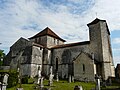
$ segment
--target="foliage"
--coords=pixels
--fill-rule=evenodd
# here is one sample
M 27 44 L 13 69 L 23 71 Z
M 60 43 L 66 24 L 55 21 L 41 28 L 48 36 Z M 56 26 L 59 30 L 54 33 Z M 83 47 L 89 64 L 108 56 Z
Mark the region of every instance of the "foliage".
M 27 76 L 23 76 L 21 82 L 22 80 L 22 84 L 28 84 L 28 81 L 29 77 Z
M 74 82 L 70 83 L 66 82 L 68 81 L 63 80 L 58 82 L 54 81 L 53 86 L 49 87 L 51 86 L 48 86 L 48 80 L 44 80 L 44 87 L 47 88 L 51 88 L 51 90 L 74 90 L 74 87 L 77 85 L 82 86 L 84 90 L 93 90 L 91 89 L 95 88 L 95 83 L 90 83 L 78 82 L 72 83 Z M 120 83 L 115 84 L 117 83 L 113 83 L 112 86 L 108 86 L 105 88 L 106 87 L 103 88 L 102 86 L 101 90 L 120 90 L 120 89 L 116 89 L 119 88 L 120 88 Z M 22 84 L 23 89 L 26 90 L 34 90 L 34 89 L 36 85 L 34 84 Z M 6 90 L 17 90 L 15 89 L 19 86 L 14 86 L 16 87 L 9 88 Z
M 83 86 L 84 90 L 90 90 L 95 87 L 95 84 L 94 83 L 90 83 L 78 82 L 73 83 L 72 81 L 72 83 L 68 83 L 68 81 L 63 80 L 58 82 L 54 81 L 53 86 L 48 86 L 48 80 L 44 80 L 44 87 L 47 88 L 51 88 L 51 90 L 74 90 L 74 87 L 77 85 Z M 34 84 L 22 84 L 23 89 L 26 90 L 34 90 L 34 89 L 36 85 Z M 8 90 L 15 90 L 18 86 L 10 88 L 6 89 Z
M 17 85 L 18 83 L 18 72 L 16 71 L 10 71 L 9 74 L 8 82 L 8 86 L 6 87 L 12 87 Z
M 0 50 L 0 67 L 3 63 L 3 59 L 5 56 L 5 54 L 3 50 Z
M 17 85 L 18 81 L 18 72 L 17 74 L 16 70 L 10 70 L 12 71 L 6 70 L 0 70 L 0 74 L 3 76 L 5 73 L 9 74 L 8 81 L 8 86 L 6 87 L 12 87 Z

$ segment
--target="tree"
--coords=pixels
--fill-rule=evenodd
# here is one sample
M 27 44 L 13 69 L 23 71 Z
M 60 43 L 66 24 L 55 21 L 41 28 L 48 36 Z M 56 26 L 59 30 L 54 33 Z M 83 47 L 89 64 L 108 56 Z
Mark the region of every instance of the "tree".
M 3 59 L 5 56 L 4 50 L 0 50 L 0 67 L 2 65 L 3 61 Z

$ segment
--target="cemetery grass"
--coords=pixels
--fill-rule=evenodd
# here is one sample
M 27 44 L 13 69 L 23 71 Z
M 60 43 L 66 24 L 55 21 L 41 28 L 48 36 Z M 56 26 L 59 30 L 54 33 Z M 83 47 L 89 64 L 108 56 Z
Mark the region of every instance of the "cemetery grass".
M 68 83 L 69 82 L 65 80 L 61 80 L 58 82 L 54 81 L 52 86 L 48 86 L 48 80 L 44 80 L 44 87 L 49 88 L 51 88 L 51 90 L 74 90 L 74 87 L 77 85 L 81 86 L 86 90 L 90 90 L 95 87 L 95 83 L 90 83 L 80 82 L 76 82 L 78 81 L 74 82 Z M 36 85 L 32 83 L 34 82 L 32 81 L 27 84 L 22 84 L 22 88 L 25 90 L 35 90 Z M 6 89 L 8 90 L 17 90 L 15 89 L 19 86 L 18 85 L 11 88 Z
M 69 82 L 65 80 L 61 80 L 58 82 L 54 81 L 52 86 L 48 86 L 48 80 L 44 80 L 44 87 L 49 88 L 51 88 L 51 90 L 74 90 L 74 87 L 77 85 L 82 86 L 84 90 L 90 90 L 94 88 L 95 88 L 95 83 L 89 83 L 81 82 L 77 82 L 77 81 L 73 83 L 74 82 L 68 83 Z M 34 83 L 33 85 L 33 80 L 31 79 L 29 79 L 28 84 L 22 84 L 22 88 L 24 88 L 24 90 L 35 90 L 36 85 Z M 120 83 L 113 83 L 112 86 L 106 86 L 106 89 L 105 87 L 101 87 L 101 90 L 120 90 Z M 18 85 L 16 86 L 15 86 L 11 88 L 7 88 L 7 90 L 17 90 L 15 89 L 19 87 L 19 85 Z

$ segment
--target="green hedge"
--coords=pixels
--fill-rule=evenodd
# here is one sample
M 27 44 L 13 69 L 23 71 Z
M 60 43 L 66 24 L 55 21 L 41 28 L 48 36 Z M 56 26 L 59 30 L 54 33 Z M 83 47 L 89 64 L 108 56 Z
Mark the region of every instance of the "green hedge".
M 8 82 L 8 86 L 7 87 L 9 88 L 17 85 L 18 83 L 18 72 L 15 70 L 10 70 L 12 71 L 6 70 L 0 70 L 0 73 L 2 76 L 2 80 L 4 75 L 5 75 L 5 73 L 9 74 L 8 80 L 7 84 Z
M 23 76 L 21 81 L 23 85 L 24 84 L 28 84 L 28 79 L 30 78 L 26 75 L 27 76 Z
M 10 87 L 16 86 L 18 83 L 18 72 L 14 71 L 10 71 L 9 74 L 8 83 L 8 87 L 7 85 L 8 89 Z

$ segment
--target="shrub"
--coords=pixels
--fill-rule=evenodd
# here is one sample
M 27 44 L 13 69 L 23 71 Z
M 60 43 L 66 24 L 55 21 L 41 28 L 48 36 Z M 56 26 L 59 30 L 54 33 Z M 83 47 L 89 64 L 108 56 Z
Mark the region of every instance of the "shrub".
M 10 71 L 9 74 L 8 82 L 8 86 L 7 87 L 9 88 L 17 85 L 18 83 L 18 72 L 14 71 Z
M 28 84 L 28 78 L 30 77 L 26 76 L 23 76 L 21 81 L 23 85 L 24 84 Z

